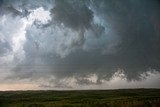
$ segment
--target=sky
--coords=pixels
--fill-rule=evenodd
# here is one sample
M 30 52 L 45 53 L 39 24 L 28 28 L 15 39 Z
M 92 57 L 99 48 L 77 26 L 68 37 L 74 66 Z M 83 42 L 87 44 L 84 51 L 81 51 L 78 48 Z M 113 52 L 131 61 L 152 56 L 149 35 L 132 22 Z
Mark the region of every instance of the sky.
M 109 89 L 138 88 L 160 88 L 160 7 L 160 0 L 0 0 L 0 90 L 4 91 L 7 90 L 62 90 Z

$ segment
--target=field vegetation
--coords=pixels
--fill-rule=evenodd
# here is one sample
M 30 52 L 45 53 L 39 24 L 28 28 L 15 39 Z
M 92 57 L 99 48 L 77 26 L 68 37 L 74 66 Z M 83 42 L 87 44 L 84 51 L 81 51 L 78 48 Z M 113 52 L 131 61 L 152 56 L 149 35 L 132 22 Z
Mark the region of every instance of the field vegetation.
M 0 94 L 0 107 L 160 107 L 160 89 L 121 89 L 119 90 L 84 90 L 64 91 L 50 91 L 52 90 L 44 91 L 1 91 Z

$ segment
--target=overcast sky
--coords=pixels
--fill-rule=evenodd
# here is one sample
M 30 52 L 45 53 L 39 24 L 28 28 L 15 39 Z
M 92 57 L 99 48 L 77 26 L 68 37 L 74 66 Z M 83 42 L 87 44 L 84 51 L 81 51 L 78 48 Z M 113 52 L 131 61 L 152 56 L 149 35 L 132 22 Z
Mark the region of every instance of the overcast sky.
M 72 90 L 77 89 L 108 89 L 131 88 L 160 88 L 160 7 L 160 0 L 0 0 L 0 90 L 29 90 L 58 89 L 62 90 L 68 89 Z

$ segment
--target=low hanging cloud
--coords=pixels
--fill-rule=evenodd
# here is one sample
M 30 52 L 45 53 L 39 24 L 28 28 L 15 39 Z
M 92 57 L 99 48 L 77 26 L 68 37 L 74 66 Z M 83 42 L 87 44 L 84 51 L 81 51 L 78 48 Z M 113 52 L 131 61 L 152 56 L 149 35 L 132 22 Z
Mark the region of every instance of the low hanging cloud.
M 103 81 L 110 81 L 117 72 L 121 72 L 126 80 L 127 81 L 143 81 L 142 74 L 147 78 L 149 76 L 147 72 L 154 73 L 159 73 L 160 55 L 160 39 L 159 35 L 160 28 L 159 1 L 132 0 L 128 1 L 122 0 L 123 1 L 93 0 L 85 0 L 80 1 L 76 0 L 37 0 L 33 1 L 27 0 L 14 1 L 8 0 L 0 0 L 0 10 L 2 10 L 0 14 L 0 64 L 5 67 L 7 62 L 11 66 L 5 79 L 6 81 L 12 80 L 16 81 L 21 80 L 36 82 L 42 87 L 57 87 L 70 88 L 75 86 L 73 85 L 98 85 L 103 84 Z M 158 83 L 154 85 L 158 88 Z M 47 79 L 48 83 L 44 80 Z M 64 81 L 70 81 L 67 83 Z M 0 70 L 2 72 L 6 71 Z M 44 82 L 44 84 L 39 84 Z

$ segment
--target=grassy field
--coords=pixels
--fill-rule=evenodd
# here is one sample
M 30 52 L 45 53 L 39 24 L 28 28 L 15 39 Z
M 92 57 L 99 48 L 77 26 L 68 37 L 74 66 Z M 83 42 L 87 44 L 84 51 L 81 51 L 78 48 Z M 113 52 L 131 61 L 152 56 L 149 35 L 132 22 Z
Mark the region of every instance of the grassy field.
M 0 107 L 160 107 L 160 89 L 123 89 L 119 90 L 94 90 L 74 91 L 1 91 L 0 94 Z

